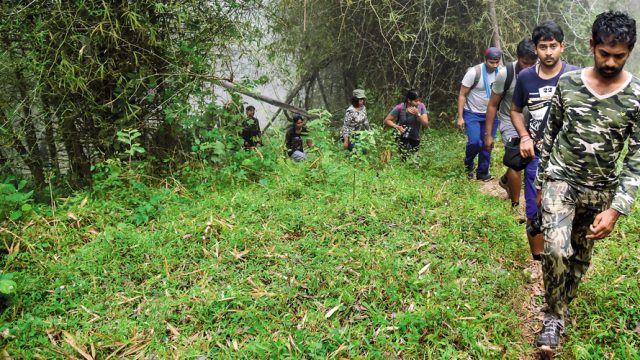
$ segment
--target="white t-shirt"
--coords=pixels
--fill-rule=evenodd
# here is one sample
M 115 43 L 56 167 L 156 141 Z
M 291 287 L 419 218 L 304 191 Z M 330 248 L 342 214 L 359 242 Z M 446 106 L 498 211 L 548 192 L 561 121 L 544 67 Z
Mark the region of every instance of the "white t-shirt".
M 485 88 L 483 76 L 481 72 L 478 82 L 474 88 L 471 88 L 466 100 L 464 107 L 465 109 L 475 113 L 486 113 L 489 97 L 487 97 L 487 93 Z M 475 66 L 469 69 L 465 75 L 461 83 L 467 87 L 472 87 L 475 77 Z M 500 68 L 498 70 L 487 74 L 489 86 L 494 82 L 498 71 L 504 71 Z

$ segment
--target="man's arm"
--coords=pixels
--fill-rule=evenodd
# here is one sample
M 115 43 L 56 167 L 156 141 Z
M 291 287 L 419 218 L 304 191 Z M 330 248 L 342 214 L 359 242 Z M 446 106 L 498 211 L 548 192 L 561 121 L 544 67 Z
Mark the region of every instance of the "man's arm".
M 640 185 L 640 113 L 633 122 L 628 144 L 628 151 L 623 161 L 622 171 L 619 176 L 619 182 L 611 207 L 616 210 L 625 215 L 629 214 L 635 199 L 637 190 Z
M 498 109 L 502 99 L 502 95 L 496 93 L 492 91 L 491 96 L 489 102 L 487 106 L 486 119 L 486 127 L 484 143 L 485 149 L 490 151 L 493 147 L 494 143 L 492 132 L 493 126 Z
M 462 130 L 464 129 L 464 120 L 463 116 L 464 106 L 466 102 L 467 97 L 470 91 L 470 88 L 464 85 L 461 85 L 460 87 L 458 99 L 458 103 L 457 114 L 458 115 L 457 122 L 457 127 Z

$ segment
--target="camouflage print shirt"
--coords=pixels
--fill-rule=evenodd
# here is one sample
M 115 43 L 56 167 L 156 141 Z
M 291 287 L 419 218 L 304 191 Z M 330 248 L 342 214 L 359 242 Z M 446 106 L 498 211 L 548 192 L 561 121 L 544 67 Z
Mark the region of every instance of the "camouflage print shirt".
M 356 131 L 369 130 L 370 128 L 369 122 L 368 120 L 366 107 L 364 105 L 360 110 L 356 110 L 353 106 L 349 106 L 345 114 L 344 120 L 344 124 L 341 133 L 342 137 L 346 136 L 350 136 L 351 132 Z
M 583 71 L 575 71 L 563 75 L 558 83 L 547 120 L 541 157 L 536 180 L 536 187 L 540 190 L 543 180 L 548 179 L 561 180 L 575 185 L 597 190 L 616 189 L 611 207 L 625 215 L 630 212 L 640 180 L 640 80 L 634 76 L 629 76 L 629 80 L 617 91 L 604 95 L 599 95 L 589 88 L 584 79 Z M 622 169 L 618 172 L 617 165 L 627 139 L 629 139 L 628 151 L 622 164 Z

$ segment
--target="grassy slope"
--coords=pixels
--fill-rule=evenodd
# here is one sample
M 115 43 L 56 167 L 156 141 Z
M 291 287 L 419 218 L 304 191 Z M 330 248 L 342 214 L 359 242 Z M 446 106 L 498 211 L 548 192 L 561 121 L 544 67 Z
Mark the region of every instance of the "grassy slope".
M 206 183 L 187 187 L 170 180 L 164 187 L 148 188 L 135 180 L 82 203 L 84 193 L 66 201 L 48 225 L 42 217 L 20 234 L 33 248 L 3 259 L 5 270 L 18 273 L 19 295 L 1 315 L 0 319 L 16 338 L 0 340 L 8 353 L 18 358 L 80 356 L 70 343 L 101 358 L 156 354 L 159 358 L 196 356 L 262 358 L 303 357 L 430 358 L 515 358 L 532 352 L 531 339 L 523 335 L 521 303 L 529 299 L 524 290 L 528 253 L 522 226 L 518 225 L 506 201 L 479 194 L 478 185 L 465 179 L 460 164 L 465 139 L 442 132 L 429 137 L 419 155 L 425 160 L 418 166 L 398 163 L 358 170 L 345 160 L 326 157 L 303 165 L 279 161 L 275 171 L 259 183 L 244 182 L 220 190 Z M 620 358 L 638 357 L 640 322 L 638 279 L 640 222 L 638 212 L 622 221 L 614 238 L 598 243 L 593 267 L 572 309 L 576 323 L 569 328 L 562 358 L 601 358 L 605 353 Z M 131 197 L 154 200 L 159 210 L 153 220 L 141 226 L 131 224 Z M 351 184 L 356 171 L 357 190 L 353 200 Z

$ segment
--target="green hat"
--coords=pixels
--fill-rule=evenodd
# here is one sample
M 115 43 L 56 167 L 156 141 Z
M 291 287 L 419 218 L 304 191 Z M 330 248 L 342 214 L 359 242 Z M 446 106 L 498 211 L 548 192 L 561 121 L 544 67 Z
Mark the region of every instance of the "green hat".
M 358 99 L 366 99 L 365 91 L 362 89 L 356 89 L 354 90 L 353 91 L 352 96 Z

